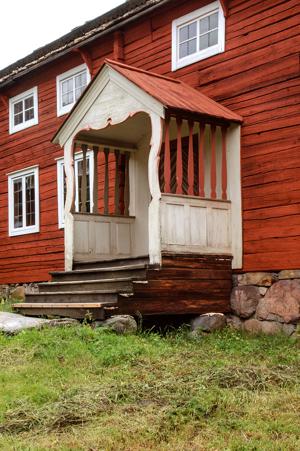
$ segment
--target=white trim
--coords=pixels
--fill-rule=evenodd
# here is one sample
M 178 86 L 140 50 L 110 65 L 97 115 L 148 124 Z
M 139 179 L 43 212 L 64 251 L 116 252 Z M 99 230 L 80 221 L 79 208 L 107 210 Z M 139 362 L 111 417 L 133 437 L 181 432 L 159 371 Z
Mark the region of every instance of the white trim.
M 38 87 L 34 87 L 22 93 L 9 99 L 9 134 L 12 134 L 30 127 L 34 125 L 38 124 Z M 33 95 L 33 99 L 34 117 L 27 121 L 24 120 L 23 122 L 17 125 L 14 125 L 14 113 L 13 108 L 14 104 L 23 100 Z
M 11 173 L 8 176 L 8 204 L 9 226 L 9 236 L 14 236 L 40 232 L 39 231 L 40 226 L 39 215 L 39 170 L 38 166 L 35 166 Z M 22 178 L 23 212 L 23 225 L 25 220 L 26 216 L 26 212 L 25 191 L 24 187 L 25 183 L 25 177 L 30 175 L 34 175 L 35 201 L 35 217 L 36 223 L 32 226 L 28 226 L 24 225 L 22 227 L 14 228 L 14 203 L 13 186 L 13 182 L 15 179 Z
M 56 77 L 56 86 L 57 108 L 57 115 L 58 117 L 68 113 L 73 107 L 76 102 L 75 101 L 63 107 L 61 104 L 62 97 L 61 96 L 61 83 L 65 80 L 69 78 L 74 77 L 81 72 L 86 71 L 87 83 L 86 87 L 88 85 L 91 79 L 91 76 L 88 68 L 86 64 L 82 64 L 67 71 L 61 74 Z
M 172 71 L 175 71 L 181 68 L 201 60 L 225 51 L 225 19 L 224 12 L 219 0 L 218 0 L 177 19 L 172 22 Z M 183 58 L 179 59 L 179 44 L 178 36 L 180 27 L 193 21 L 198 21 L 202 18 L 215 12 L 218 12 L 218 43 L 215 45 L 194 53 Z M 198 45 L 198 36 L 197 37 L 197 47 Z M 197 29 L 197 36 L 199 34 Z
M 62 157 L 57 159 L 57 189 L 58 211 L 58 227 L 61 229 L 65 227 L 64 214 L 65 209 L 64 200 L 64 158 Z M 89 161 L 89 176 L 90 184 L 89 188 L 90 194 L 90 212 L 94 211 L 93 210 L 93 197 L 94 175 L 94 153 L 89 150 L 86 155 L 87 161 Z M 75 182 L 75 212 L 79 212 L 78 206 L 79 200 L 78 177 L 78 162 L 82 160 L 83 156 L 83 152 L 76 152 L 74 156 Z

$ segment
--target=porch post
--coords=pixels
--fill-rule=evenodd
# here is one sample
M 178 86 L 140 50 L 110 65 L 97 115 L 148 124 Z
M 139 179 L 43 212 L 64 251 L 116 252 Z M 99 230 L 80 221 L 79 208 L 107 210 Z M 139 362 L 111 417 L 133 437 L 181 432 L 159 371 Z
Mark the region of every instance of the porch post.
M 65 253 L 65 270 L 68 271 L 72 270 L 73 265 L 74 247 L 74 218 L 73 214 L 75 201 L 75 184 L 74 165 L 74 161 L 73 157 L 75 144 L 73 144 L 72 140 L 68 140 L 64 147 L 64 165 L 66 177 L 66 190 L 65 213 L 65 227 L 64 231 Z
M 149 234 L 149 254 L 150 264 L 161 264 L 161 255 L 160 210 L 160 205 L 161 193 L 159 179 L 159 169 L 160 153 L 163 136 L 163 121 L 160 116 L 152 112 L 150 116 L 152 133 L 151 137 L 149 158 L 148 163 L 148 175 L 150 192 L 152 199 L 149 206 L 148 222 Z

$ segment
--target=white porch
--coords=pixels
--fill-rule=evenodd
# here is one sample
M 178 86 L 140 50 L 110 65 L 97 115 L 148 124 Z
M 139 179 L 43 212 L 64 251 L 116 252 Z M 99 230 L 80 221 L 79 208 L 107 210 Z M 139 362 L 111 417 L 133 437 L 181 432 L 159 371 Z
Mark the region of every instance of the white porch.
M 157 84 L 169 83 L 173 89 L 171 80 L 131 68 L 134 76 L 130 77 L 128 66 L 109 63 L 104 66 L 57 134 L 54 141 L 64 147 L 64 153 L 67 191 L 65 206 L 65 270 L 71 270 L 74 262 L 110 260 L 148 256 L 151 264 L 161 264 L 163 252 L 178 254 L 182 253 L 233 255 L 233 267 L 238 268 L 242 266 L 242 242 L 240 172 L 240 125 L 233 113 L 231 121 L 229 111 L 210 100 L 206 105 L 207 111 L 192 112 L 166 105 L 166 101 L 150 94 L 148 89 L 141 88 L 149 76 Z M 79 206 L 75 212 L 75 190 L 74 153 L 79 147 L 83 154 Z M 88 174 L 86 157 L 88 150 L 93 153 L 93 174 Z M 92 182 L 92 199 L 87 199 L 87 185 Z M 211 102 L 220 117 L 210 114 Z

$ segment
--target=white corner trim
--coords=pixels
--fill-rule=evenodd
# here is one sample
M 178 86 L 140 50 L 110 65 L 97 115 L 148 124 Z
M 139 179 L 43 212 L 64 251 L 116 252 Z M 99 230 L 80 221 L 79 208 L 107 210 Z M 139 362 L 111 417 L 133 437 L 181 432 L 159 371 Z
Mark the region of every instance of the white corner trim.
M 38 90 L 37 86 L 36 86 L 9 99 L 9 134 L 13 134 L 19 131 L 23 130 L 32 126 L 38 124 Z M 13 108 L 14 104 L 30 96 L 34 96 L 33 97 L 34 117 L 28 121 L 24 121 L 20 124 L 14 126 L 14 113 Z
M 209 4 L 175 20 L 172 23 L 172 71 L 175 71 L 186 66 L 215 55 L 225 51 L 225 18 L 222 6 L 219 0 L 217 0 Z M 218 22 L 218 43 L 215 45 L 207 48 L 203 50 L 199 50 L 193 54 L 187 56 L 183 58 L 179 59 L 179 52 L 178 31 L 180 27 L 192 21 L 198 20 L 207 15 L 219 11 Z M 197 46 L 198 44 L 198 38 L 197 40 Z
M 62 82 L 66 79 L 76 76 L 77 74 L 86 70 L 87 78 L 87 85 L 88 85 L 91 79 L 91 75 L 88 68 L 86 64 L 82 64 L 80 65 L 75 67 L 61 74 L 59 74 L 56 78 L 56 88 L 57 110 L 57 117 L 61 116 L 70 112 L 76 102 L 75 101 L 72 103 L 66 106 L 65 107 L 61 106 L 61 92 L 60 87 Z
M 39 166 L 34 166 L 18 171 L 8 174 L 8 210 L 9 236 L 15 236 L 39 232 L 40 228 L 40 221 L 39 217 L 40 213 L 39 204 Z M 13 185 L 13 181 L 18 178 L 22 178 L 22 186 L 23 222 L 26 217 L 25 186 L 25 176 L 29 175 L 34 175 L 35 201 L 35 217 L 36 221 L 35 225 L 31 226 L 26 226 L 15 228 L 14 225 L 14 204 Z

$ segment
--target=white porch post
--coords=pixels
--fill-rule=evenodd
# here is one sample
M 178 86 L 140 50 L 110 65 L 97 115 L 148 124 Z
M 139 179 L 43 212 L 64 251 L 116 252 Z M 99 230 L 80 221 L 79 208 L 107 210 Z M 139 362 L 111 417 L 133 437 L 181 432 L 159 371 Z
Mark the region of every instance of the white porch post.
M 65 213 L 65 228 L 64 232 L 65 250 L 65 271 L 71 271 L 73 266 L 74 246 L 74 221 L 73 212 L 75 200 L 75 185 L 74 162 L 74 151 L 73 144 L 72 140 L 68 140 L 64 147 L 64 165 L 66 176 L 66 190 Z
M 163 121 L 160 116 L 154 113 L 150 113 L 152 134 L 151 137 L 149 158 L 148 165 L 148 174 L 150 194 L 152 198 L 149 207 L 148 223 L 149 235 L 149 254 L 150 264 L 161 264 L 161 229 L 160 206 L 161 193 L 159 179 L 159 169 L 160 153 L 163 135 Z

